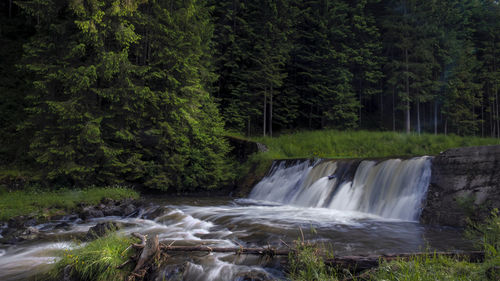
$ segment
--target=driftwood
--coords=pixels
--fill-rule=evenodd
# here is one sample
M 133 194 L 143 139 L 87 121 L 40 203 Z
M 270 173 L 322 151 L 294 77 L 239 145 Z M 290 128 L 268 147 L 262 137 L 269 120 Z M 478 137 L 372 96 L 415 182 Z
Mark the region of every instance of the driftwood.
M 144 265 L 154 257 L 160 254 L 159 245 L 158 235 L 156 235 L 151 239 L 147 239 L 144 248 L 143 248 L 136 265 L 133 271 L 132 272 L 134 273 L 141 269 Z
M 130 274 L 127 280 L 132 281 L 137 279 L 135 278 L 143 279 L 146 273 L 152 266 L 152 261 L 156 261 L 156 265 L 160 264 L 162 260 L 166 260 L 167 255 L 160 250 L 160 246 L 159 242 L 158 235 L 155 235 L 152 239 L 147 239 L 147 236 L 136 233 L 131 234 L 140 239 L 142 243 L 138 244 L 132 244 L 124 251 L 127 251 L 131 246 L 139 251 L 137 255 L 133 256 L 128 260 L 122 264 L 116 267 L 118 268 L 122 268 L 128 264 L 135 261 L 136 265 Z
M 162 243 L 160 247 L 162 251 L 171 252 L 210 252 L 225 253 L 246 254 L 252 254 L 266 256 L 286 256 L 290 254 L 290 250 L 281 250 L 269 247 L 261 248 L 230 247 L 226 248 L 216 247 L 211 247 L 202 245 L 196 246 L 168 246 Z

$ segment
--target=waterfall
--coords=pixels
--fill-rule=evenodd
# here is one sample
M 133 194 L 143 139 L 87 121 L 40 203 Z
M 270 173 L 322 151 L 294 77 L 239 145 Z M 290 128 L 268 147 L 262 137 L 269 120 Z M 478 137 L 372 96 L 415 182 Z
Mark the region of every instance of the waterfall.
M 323 160 L 312 162 L 308 160 L 291 163 L 286 161 L 275 161 L 268 175 L 255 186 L 249 196 L 250 199 L 274 202 L 306 207 L 326 208 L 340 210 L 356 211 L 374 214 L 382 217 L 406 220 L 418 220 L 431 175 L 431 157 L 419 157 L 405 160 L 392 159 L 379 162 L 368 160 L 339 161 Z

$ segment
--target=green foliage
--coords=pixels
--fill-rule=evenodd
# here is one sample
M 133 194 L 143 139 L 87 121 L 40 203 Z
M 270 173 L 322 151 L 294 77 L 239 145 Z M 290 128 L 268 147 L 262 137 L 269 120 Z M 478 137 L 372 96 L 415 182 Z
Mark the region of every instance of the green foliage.
M 272 138 L 253 138 L 253 140 L 263 143 L 270 149 L 263 154 L 272 159 L 301 158 L 313 158 L 317 157 L 326 158 L 382 157 L 397 156 L 435 155 L 449 148 L 467 146 L 500 144 L 499 139 L 493 139 L 473 137 L 462 137 L 454 135 L 405 134 L 390 132 L 348 131 L 324 130 L 318 131 L 307 131 L 290 134 L 283 134 L 278 137 Z
M 452 258 L 434 255 L 430 254 L 413 258 L 409 261 L 400 261 L 384 263 L 371 275 L 370 280 L 471 280 L 498 280 L 500 273 L 498 269 L 500 265 L 500 219 L 498 216 L 498 210 L 493 210 L 489 219 L 482 223 L 474 223 L 469 226 L 467 232 L 468 237 L 478 242 L 478 246 L 485 252 L 485 260 L 481 263 L 473 263 L 465 261 L 458 261 Z
M 497 210 L 493 210 L 489 219 L 482 223 L 471 224 L 467 230 L 469 238 L 478 241 L 478 246 L 485 251 L 485 259 L 482 263 L 471 262 L 464 260 L 460 261 L 455 258 L 437 255 L 432 253 L 412 257 L 408 260 L 400 260 L 388 262 L 383 261 L 380 266 L 362 274 L 359 280 L 399 280 L 420 281 L 447 280 L 451 281 L 458 280 L 472 280 L 476 281 L 489 280 L 498 280 L 500 274 L 498 270 L 500 266 L 500 218 Z M 289 277 L 293 280 L 337 280 L 340 275 L 336 271 L 326 268 L 319 247 L 312 244 L 298 241 L 297 246 L 297 253 L 289 255 L 290 268 Z M 356 276 L 343 272 L 344 275 L 357 280 Z
M 336 271 L 332 268 L 325 265 L 323 257 L 324 254 L 317 245 L 312 244 L 306 241 L 297 240 L 295 244 L 295 251 L 289 254 L 289 270 L 288 277 L 292 280 L 302 281 L 315 280 L 338 280 Z
M 491 215 L 485 222 L 481 223 L 470 223 L 469 227 L 466 234 L 471 239 L 476 240 L 479 247 L 486 253 L 486 257 L 494 260 L 494 258 L 499 265 L 500 263 L 500 220 L 498 208 L 491 211 Z
M 385 262 L 371 275 L 370 280 L 441 280 L 445 281 L 446 280 L 452 281 L 453 280 L 488 280 L 483 271 L 481 264 L 471 263 L 464 261 L 458 261 L 452 258 L 429 254 L 423 256 L 415 257 L 408 261 L 399 261 L 387 263 Z
M 12 217 L 22 215 L 30 215 L 42 217 L 49 216 L 53 214 L 64 213 L 76 208 L 77 204 L 98 204 L 104 198 L 109 198 L 115 200 L 119 200 L 127 198 L 138 198 L 139 194 L 135 191 L 129 188 L 119 187 L 91 187 L 86 189 L 76 190 L 64 189 L 56 191 L 50 191 L 33 188 L 31 190 L 19 191 L 3 191 L 0 197 L 0 221 L 5 221 Z
M 210 39 L 212 35 L 212 26 L 209 19 L 209 10 L 202 1 L 98 1 L 86 2 L 77 1 L 44 1 L 50 8 L 40 14 L 30 8 L 39 2 L 27 1 L 20 4 L 26 13 L 41 18 L 36 26 L 37 32 L 25 46 L 24 56 L 20 66 L 31 82 L 27 109 L 28 117 L 20 126 L 24 135 L 30 139 L 29 154 L 43 173 L 42 181 L 67 186 L 106 185 L 138 183 L 150 188 L 167 189 L 172 187 L 178 189 L 215 188 L 232 180 L 232 163 L 225 157 L 229 150 L 227 143 L 222 139 L 223 122 L 207 90 L 215 78 L 210 67 Z
M 60 278 L 62 275 L 66 266 L 71 266 L 70 275 L 80 280 L 93 280 L 100 281 L 125 280 L 131 269 L 129 265 L 122 269 L 115 268 L 124 262 L 134 254 L 134 250 L 128 247 L 134 242 L 132 239 L 123 237 L 113 234 L 92 241 L 80 248 L 70 251 L 66 249 L 61 258 L 56 264 L 54 269 L 48 274 L 54 279 Z

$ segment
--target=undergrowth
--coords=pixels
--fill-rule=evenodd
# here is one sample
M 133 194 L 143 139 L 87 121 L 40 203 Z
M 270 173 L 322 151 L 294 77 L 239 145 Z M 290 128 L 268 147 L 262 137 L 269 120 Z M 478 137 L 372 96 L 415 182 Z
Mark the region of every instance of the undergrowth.
M 316 131 L 304 131 L 291 134 L 283 134 L 274 138 L 266 137 L 258 137 L 252 138 L 252 140 L 263 143 L 269 148 L 268 152 L 264 153 L 268 159 L 307 158 L 346 158 L 404 156 L 435 155 L 447 149 L 457 147 L 500 144 L 500 139 L 472 137 L 463 137 L 454 135 L 412 134 L 406 134 L 394 132 L 346 131 L 325 130 L 320 130 Z
M 12 217 L 22 215 L 27 215 L 39 217 L 49 216 L 54 214 L 67 212 L 75 208 L 79 204 L 97 204 L 104 198 L 109 198 L 114 200 L 118 200 L 126 198 L 138 198 L 139 194 L 135 191 L 129 188 L 121 187 L 88 187 L 90 188 L 77 190 L 73 189 L 65 189 L 54 191 L 31 189 L 33 190 L 20 190 L 14 191 L 0 190 L 0 221 L 5 221 Z
M 63 255 L 52 270 L 48 275 L 48 280 L 62 280 L 63 275 L 66 267 L 69 266 L 68 268 L 70 275 L 78 280 L 85 281 L 101 281 L 124 280 L 132 269 L 130 264 L 122 269 L 117 269 L 117 266 L 129 259 L 134 252 L 134 250 L 128 247 L 131 243 L 136 242 L 129 238 L 120 236 L 116 234 L 112 234 L 92 241 L 80 248 L 65 251 Z

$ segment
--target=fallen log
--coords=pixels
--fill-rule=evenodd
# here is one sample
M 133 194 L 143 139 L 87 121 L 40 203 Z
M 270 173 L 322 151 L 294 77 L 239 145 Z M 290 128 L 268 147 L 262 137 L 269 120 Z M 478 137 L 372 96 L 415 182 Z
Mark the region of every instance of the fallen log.
M 234 247 L 223 248 L 221 247 L 211 247 L 202 245 L 194 246 L 168 246 L 164 244 L 161 244 L 160 249 L 167 252 L 211 252 L 224 253 L 247 254 L 251 254 L 267 256 L 288 256 L 291 251 L 289 250 L 282 250 L 270 247 L 264 248 L 256 248 Z

